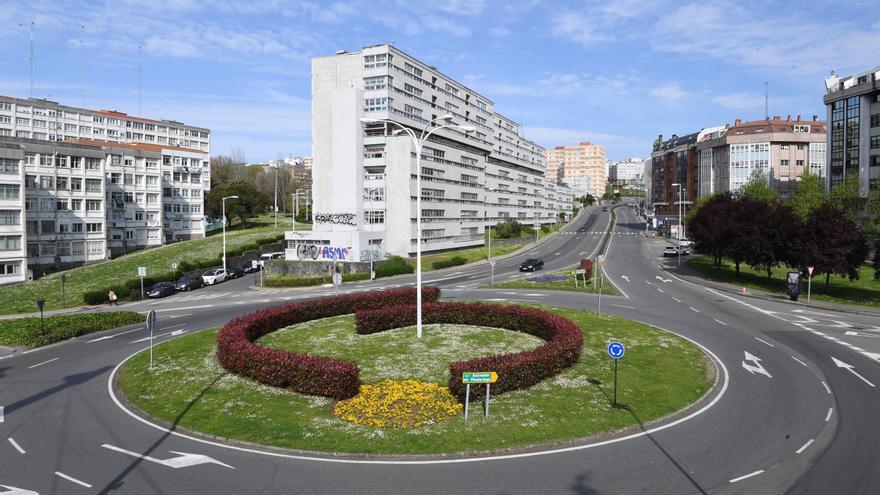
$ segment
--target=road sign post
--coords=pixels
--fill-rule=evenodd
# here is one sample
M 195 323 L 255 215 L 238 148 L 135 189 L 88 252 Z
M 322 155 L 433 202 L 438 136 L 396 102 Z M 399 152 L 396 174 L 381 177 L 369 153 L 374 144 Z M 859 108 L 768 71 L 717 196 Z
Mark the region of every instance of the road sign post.
M 617 407 L 618 385 L 618 362 L 625 352 L 625 347 L 620 343 L 615 341 L 610 343 L 607 348 L 607 352 L 614 362 L 614 390 L 612 407 Z
M 333 274 L 332 279 L 333 284 L 335 288 L 335 293 L 338 297 L 338 289 L 342 282 L 342 277 L 341 275 L 338 271 Z
M 140 277 L 141 287 L 141 299 L 145 298 L 144 297 L 144 277 L 146 277 L 146 267 L 142 266 L 138 266 L 138 276 Z
M 814 270 L 814 266 L 807 266 L 808 276 L 808 304 L 811 300 L 811 284 L 812 274 Z
M 146 326 L 150 334 L 150 370 L 153 371 L 153 352 L 154 330 L 156 323 L 156 310 L 151 310 L 147 316 L 146 322 Z
M 496 262 L 495 260 L 489 260 L 491 275 L 491 285 L 494 285 L 494 269 Z
M 45 333 L 44 332 L 43 314 L 44 308 L 45 300 L 41 299 L 37 299 L 36 303 L 39 309 L 41 317 L 40 322 L 41 320 L 41 334 Z
M 604 265 L 604 255 L 598 255 L 595 271 L 598 272 L 598 293 L 597 316 L 601 311 L 601 299 L 603 283 L 604 278 L 602 272 L 601 274 L 601 269 Z
M 484 419 L 488 419 L 489 415 L 490 385 L 498 380 L 498 374 L 495 372 L 463 372 L 462 381 L 466 386 L 466 397 L 464 413 L 465 420 L 467 420 L 469 411 L 470 384 L 486 384 L 486 394 L 484 400 Z
M 578 275 L 583 275 L 584 280 L 584 287 L 586 290 L 586 270 L 584 269 L 577 269 L 573 272 L 575 276 L 575 285 L 576 289 L 578 286 Z
M 65 305 L 65 291 L 66 275 L 62 273 L 60 277 L 61 287 L 62 303 L 62 307 L 66 306 Z

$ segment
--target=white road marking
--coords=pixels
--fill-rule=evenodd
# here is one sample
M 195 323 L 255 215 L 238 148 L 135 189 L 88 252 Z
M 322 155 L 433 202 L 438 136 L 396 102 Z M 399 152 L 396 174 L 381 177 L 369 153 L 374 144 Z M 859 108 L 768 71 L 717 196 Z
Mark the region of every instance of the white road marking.
M 697 309 L 693 307 L 690 307 L 688 308 L 695 312 L 699 313 L 701 312 Z
M 829 421 L 831 417 L 833 412 L 833 408 L 829 408 L 825 419 L 825 423 Z
M 846 369 L 854 375 L 859 378 L 867 384 L 873 388 L 876 386 L 854 370 L 854 366 L 839 360 L 832 356 L 831 358 L 837 367 Z
M 800 454 L 810 446 L 814 441 L 814 439 L 811 439 L 808 441 L 800 448 L 794 453 L 799 454 Z
M 42 362 L 28 367 L 28 369 L 30 369 L 50 363 L 59 359 L 59 357 L 58 357 Z
M 775 347 L 774 345 L 760 338 L 756 337 L 755 338 L 756 340 L 762 343 L 771 347 Z
M 622 278 L 628 283 L 630 282 L 629 277 L 625 275 L 621 275 L 621 279 Z
M 168 451 L 174 454 L 178 454 L 178 457 L 174 457 L 167 459 L 160 459 L 127 450 L 107 444 L 103 444 L 102 447 L 118 452 L 159 464 L 176 469 L 203 464 L 215 464 L 232 469 L 236 469 L 233 467 L 203 454 L 195 454 L 172 451 Z
M 106 336 L 90 340 L 86 341 L 86 343 L 91 343 L 105 340 L 114 338 L 116 336 L 114 335 L 110 335 Z
M 650 282 L 651 281 L 646 280 L 645 279 L 645 283 L 650 286 L 654 285 Z
M 662 289 L 658 288 L 656 288 L 657 291 L 661 293 L 665 293 Z
M 724 322 L 718 319 L 712 319 L 715 321 L 720 324 L 727 326 L 728 325 Z
M 611 305 L 613 306 L 630 309 L 636 309 L 635 307 L 623 305 L 613 304 Z
M 805 367 L 809 366 L 807 364 L 796 357 L 795 356 L 791 356 L 793 360 L 797 361 L 799 363 Z
M 4 407 L 2 406 L 0 406 L 0 423 L 4 423 L 5 422 L 4 411 Z
M 204 305 L 184 307 L 179 308 L 157 309 L 154 311 L 159 312 L 175 311 L 188 310 L 197 309 L 210 308 L 215 306 L 211 304 L 209 305 Z M 142 312 L 145 313 L 147 312 Z
M 764 470 L 758 470 L 753 472 L 746 475 L 729 480 L 730 483 L 734 483 L 743 480 L 760 474 L 764 472 Z
M 92 485 L 76 479 L 72 477 L 58 471 L 57 470 L 54 474 L 60 477 L 77 484 L 87 488 L 91 488 L 93 486 Z
M 831 391 L 829 387 L 826 383 L 827 382 L 821 381 L 822 384 L 826 390 L 828 394 L 831 394 Z
M 680 303 L 682 303 L 682 301 L 674 297 L 672 299 L 677 302 Z
M 772 375 L 768 372 L 764 368 L 760 363 L 761 359 L 751 354 L 744 350 L 744 361 L 742 361 L 742 367 L 747 371 L 752 374 L 758 373 L 767 376 L 768 378 L 772 378 Z M 746 364 L 746 361 L 751 362 L 755 364 Z
M 13 438 L 9 437 L 8 440 L 11 445 L 22 455 L 26 454 L 26 452 Z

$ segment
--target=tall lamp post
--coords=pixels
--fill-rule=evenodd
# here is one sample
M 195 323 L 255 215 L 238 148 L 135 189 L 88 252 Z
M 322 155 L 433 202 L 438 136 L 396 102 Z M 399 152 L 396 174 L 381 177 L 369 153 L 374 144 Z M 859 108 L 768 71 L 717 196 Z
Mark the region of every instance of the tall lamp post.
M 417 337 L 421 338 L 422 332 L 421 253 L 421 164 L 422 146 L 429 137 L 441 129 L 454 129 L 465 132 L 473 132 L 476 127 L 467 125 L 460 125 L 452 123 L 453 114 L 445 114 L 427 122 L 418 136 L 413 130 L 395 121 L 384 119 L 379 119 L 364 117 L 360 118 L 361 123 L 377 123 L 381 122 L 399 127 L 392 135 L 397 135 L 404 132 L 410 136 L 416 149 L 416 190 L 417 197 L 416 201 L 417 219 L 416 225 L 417 233 L 416 267 L 417 283 Z M 447 122 L 435 127 L 429 131 L 428 128 L 439 121 Z
M 682 220 L 682 194 L 684 190 L 681 183 L 673 183 L 671 186 L 678 187 L 679 191 L 679 202 L 678 227 L 678 246 L 677 261 L 677 265 L 680 266 L 681 254 L 681 250 L 682 228 L 683 224 Z
M 294 233 L 296 230 L 296 217 L 298 213 L 298 197 L 301 192 L 305 192 L 310 191 L 305 189 L 297 189 L 292 195 L 293 218 L 292 222 L 292 226 Z
M 232 196 L 222 197 L 222 205 L 223 227 L 223 268 L 225 273 L 227 267 L 226 260 L 226 227 L 225 202 L 228 199 L 238 199 L 238 196 L 234 195 Z

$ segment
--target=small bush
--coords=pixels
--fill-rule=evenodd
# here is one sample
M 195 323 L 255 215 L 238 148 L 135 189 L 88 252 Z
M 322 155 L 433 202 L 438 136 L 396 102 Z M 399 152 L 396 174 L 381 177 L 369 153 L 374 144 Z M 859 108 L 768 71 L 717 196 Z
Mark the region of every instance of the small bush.
M 462 373 L 468 371 L 496 371 L 499 376 L 498 382 L 492 385 L 492 393 L 497 394 L 530 387 L 576 363 L 580 356 L 583 346 L 583 336 L 580 328 L 571 321 L 548 312 L 514 305 L 507 306 L 478 303 L 431 303 L 423 305 L 422 317 L 424 325 L 441 323 L 482 326 L 500 328 L 527 333 L 545 340 L 546 344 L 534 350 L 473 359 L 450 364 L 449 388 L 463 403 L 465 395 L 465 387 L 462 381 Z M 360 334 L 370 334 L 416 324 L 416 307 L 411 306 L 389 307 L 356 313 L 356 332 Z M 485 395 L 484 387 L 472 387 L 470 398 L 475 401 Z
M 414 272 L 414 267 L 406 262 L 401 256 L 391 256 L 379 265 L 375 270 L 377 278 L 381 278 L 391 276 L 402 274 L 409 274 Z
M 289 388 L 299 393 L 345 399 L 355 396 L 359 392 L 360 383 L 357 364 L 350 361 L 296 353 L 260 346 L 254 342 L 264 335 L 293 324 L 368 310 L 413 304 L 416 293 L 415 289 L 406 288 L 379 292 L 354 294 L 272 307 L 245 316 L 232 319 L 219 333 L 217 343 L 217 360 L 224 368 L 232 372 L 272 386 Z M 425 287 L 422 291 L 424 300 L 431 302 L 436 301 L 440 293 L 439 288 Z
M 463 257 L 459 256 L 455 256 L 449 260 L 445 260 L 437 261 L 432 263 L 432 268 L 436 270 L 436 269 L 440 269 L 463 265 L 467 263 L 467 259 Z
M 523 226 L 516 220 L 512 219 L 508 219 L 503 222 L 499 223 L 492 229 L 493 233 L 496 238 L 504 239 L 520 237 L 523 231 Z
M 108 291 L 100 290 L 94 290 L 90 291 L 86 291 L 83 296 L 83 302 L 88 305 L 95 305 L 102 304 L 108 302 Z
M 303 277 L 281 276 L 274 276 L 266 277 L 265 282 L 265 286 L 270 287 L 301 287 L 328 284 L 332 282 L 332 276 L 325 276 Z M 347 282 L 363 280 L 369 280 L 370 273 L 351 273 L 342 275 L 343 282 Z
M 41 323 L 39 317 L 31 317 L 9 320 L 0 320 L 0 343 L 5 344 L 33 347 L 40 346 L 82 335 L 99 331 L 111 329 L 144 321 L 145 317 L 135 312 L 121 311 L 99 312 L 59 315 L 46 317 L 43 322 L 44 329 L 41 333 Z
M 593 269 L 593 263 L 591 259 L 581 259 L 578 269 L 582 269 L 586 270 L 585 276 L 588 279 L 592 277 Z

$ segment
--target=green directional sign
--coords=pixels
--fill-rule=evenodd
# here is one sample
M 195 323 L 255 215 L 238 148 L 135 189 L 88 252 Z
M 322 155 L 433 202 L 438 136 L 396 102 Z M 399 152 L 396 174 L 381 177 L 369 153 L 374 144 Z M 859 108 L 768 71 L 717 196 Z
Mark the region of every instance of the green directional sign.
M 586 274 L 586 269 L 577 269 L 573 272 L 576 274 Z
M 495 372 L 464 372 L 463 374 L 462 383 L 467 384 L 474 384 L 495 383 L 498 378 L 498 374 Z

